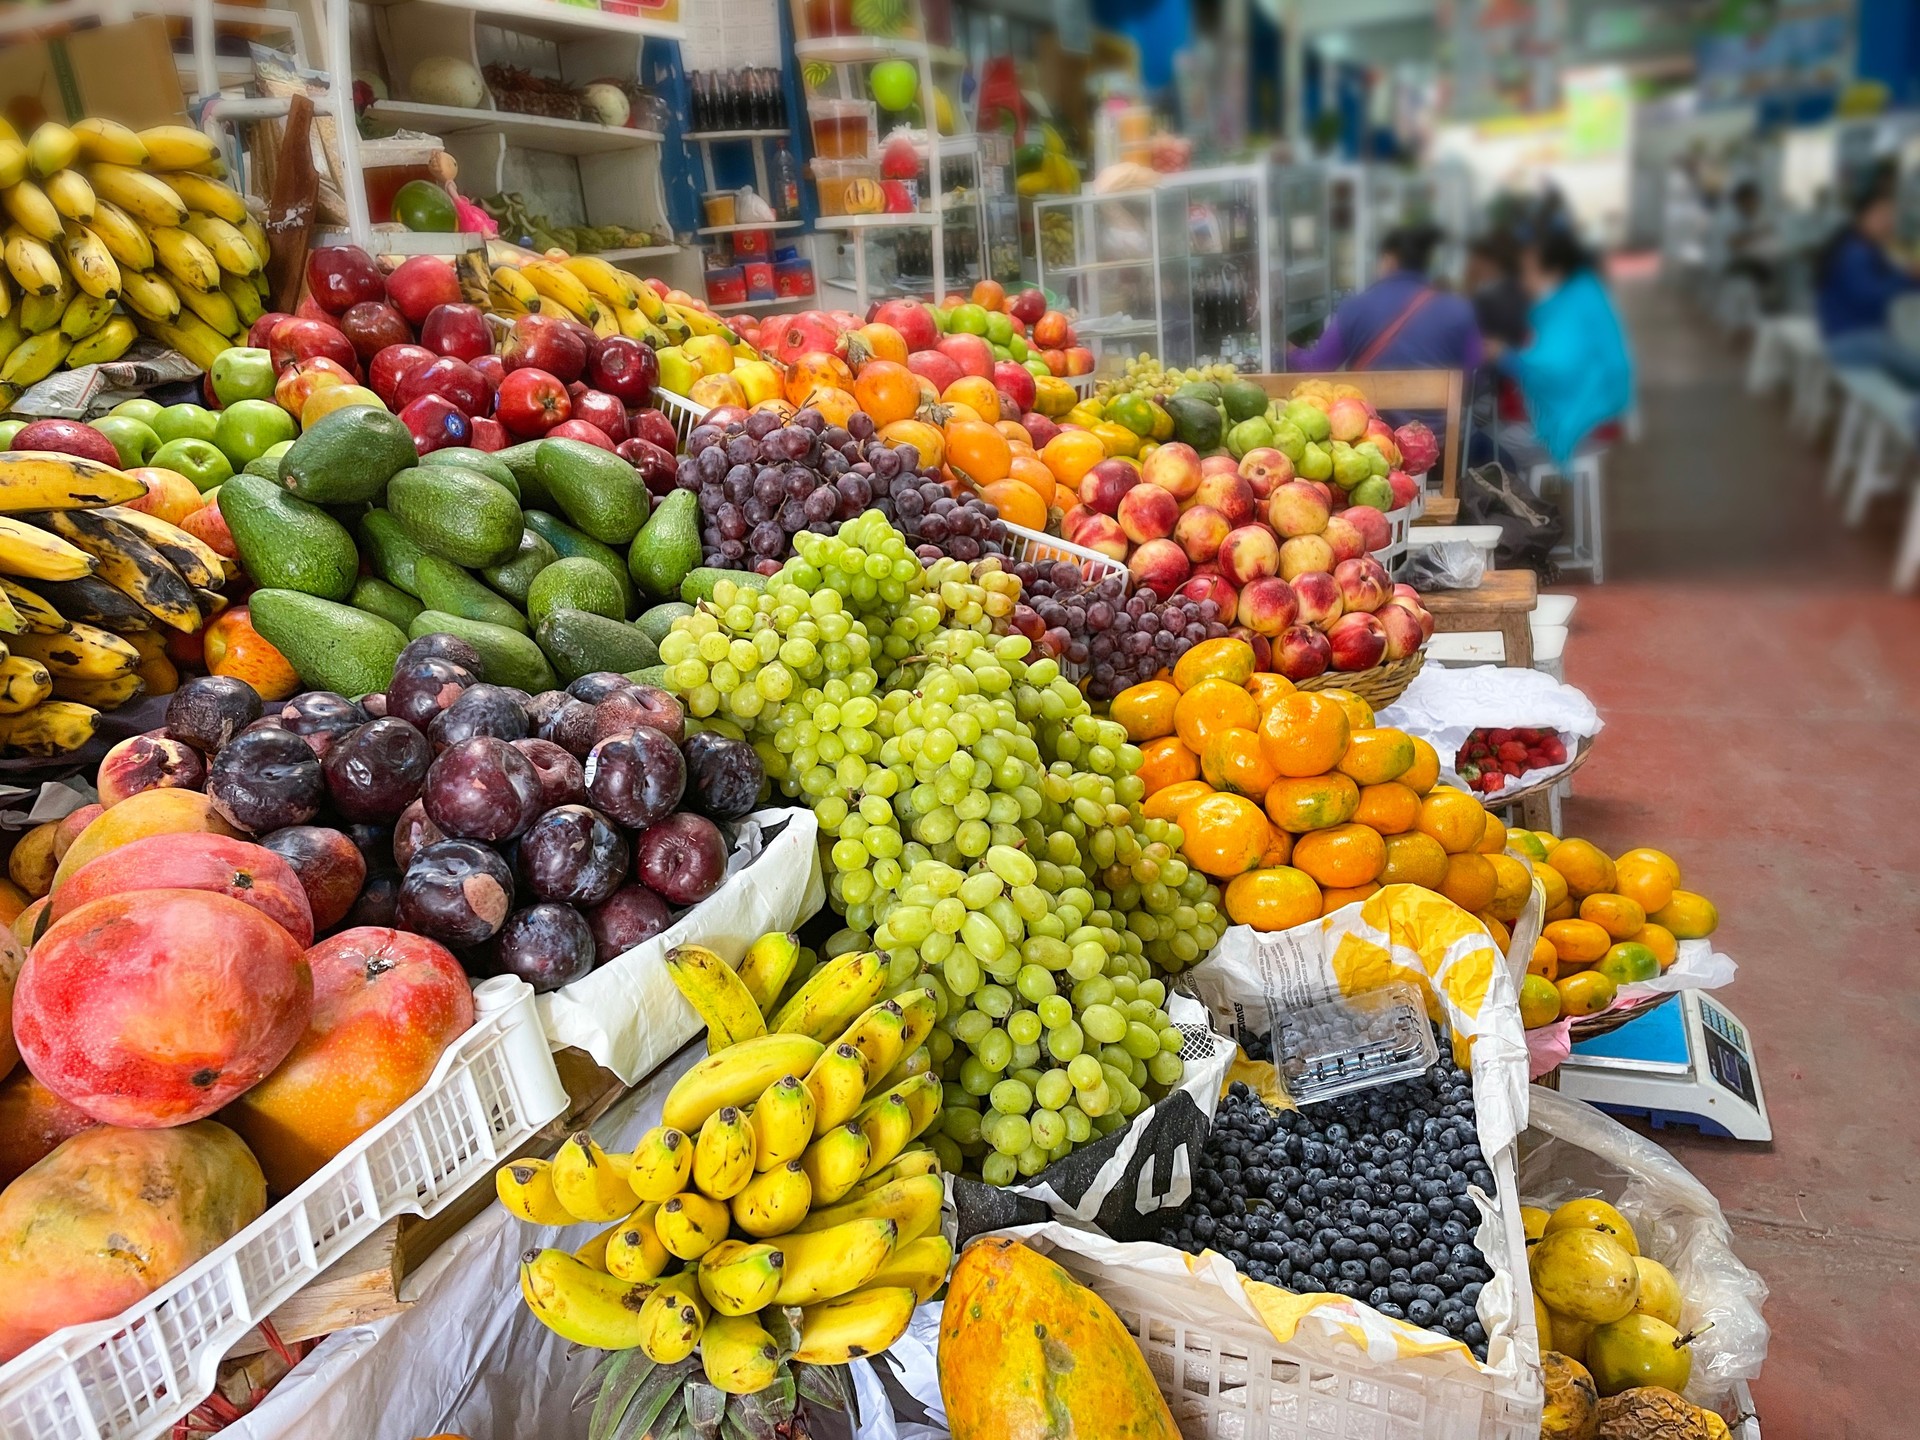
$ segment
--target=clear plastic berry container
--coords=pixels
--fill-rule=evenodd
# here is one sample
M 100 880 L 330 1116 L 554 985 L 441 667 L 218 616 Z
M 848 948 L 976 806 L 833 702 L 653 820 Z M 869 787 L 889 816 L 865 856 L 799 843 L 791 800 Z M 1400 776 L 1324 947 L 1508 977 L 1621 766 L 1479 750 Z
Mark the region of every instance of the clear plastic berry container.
M 1296 1104 L 1302 1106 L 1420 1075 L 1435 1063 L 1440 1051 L 1419 991 L 1409 983 L 1397 982 L 1376 989 L 1272 1013 L 1271 1053 L 1277 1072 Z

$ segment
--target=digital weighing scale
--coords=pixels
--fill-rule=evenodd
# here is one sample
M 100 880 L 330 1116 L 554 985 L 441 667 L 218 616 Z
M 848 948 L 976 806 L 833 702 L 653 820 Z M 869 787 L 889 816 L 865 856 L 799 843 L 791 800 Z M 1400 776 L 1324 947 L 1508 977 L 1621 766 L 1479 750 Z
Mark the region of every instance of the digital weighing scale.
M 1610 1033 L 1577 1043 L 1560 1070 L 1560 1092 L 1613 1112 L 1645 1116 L 1656 1130 L 1674 1124 L 1697 1126 L 1702 1132 L 1747 1141 L 1770 1141 L 1771 1129 L 1747 1028 L 1721 1004 L 1698 991 L 1685 990 L 1671 1003 L 1663 1004 Z

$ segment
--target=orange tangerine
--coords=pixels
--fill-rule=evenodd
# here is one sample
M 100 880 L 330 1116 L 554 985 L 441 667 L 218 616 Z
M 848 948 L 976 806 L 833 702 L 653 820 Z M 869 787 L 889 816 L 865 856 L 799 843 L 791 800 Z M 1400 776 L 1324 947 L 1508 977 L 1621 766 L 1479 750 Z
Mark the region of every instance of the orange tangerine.
M 1301 835 L 1294 843 L 1293 863 L 1323 886 L 1356 887 L 1377 880 L 1386 863 L 1385 843 L 1378 833 L 1365 826 L 1349 823 Z
M 1646 861 L 1657 865 L 1667 873 L 1673 885 L 1678 886 L 1681 881 L 1681 869 L 1677 862 L 1663 852 L 1649 848 L 1642 847 L 1630 850 L 1619 856 L 1616 863 L 1630 861 Z
M 1649 917 L 1652 921 L 1668 930 L 1679 940 L 1700 939 L 1709 936 L 1717 926 L 1717 909 L 1709 899 L 1694 892 L 1676 889 L 1668 904 Z
M 1141 747 L 1142 763 L 1137 773 L 1149 798 L 1158 791 L 1178 783 L 1197 780 L 1200 774 L 1199 758 L 1182 740 L 1171 735 L 1146 742 Z
M 1149 793 L 1142 805 L 1143 817 L 1150 819 L 1162 819 L 1178 823 L 1178 814 L 1185 805 L 1214 792 L 1204 781 L 1195 779 L 1171 783 Z
M 1204 678 L 1186 689 L 1174 708 L 1175 732 L 1196 755 L 1203 753 L 1210 737 L 1231 728 L 1253 730 L 1260 720 L 1258 709 L 1241 684 L 1220 678 Z
M 1352 731 L 1346 712 L 1322 692 L 1298 692 L 1279 698 L 1258 720 L 1260 738 L 1266 757 L 1280 775 L 1295 778 L 1318 776 L 1333 770 L 1347 749 Z
M 1313 879 L 1302 871 L 1285 865 L 1258 869 L 1235 877 L 1225 888 L 1224 905 L 1230 920 L 1262 931 L 1285 930 L 1318 918 L 1322 911 L 1321 890 Z
M 1262 713 L 1282 696 L 1294 693 L 1296 688 L 1286 677 L 1268 672 L 1256 672 L 1247 679 L 1246 686 Z
M 1541 1028 L 1558 1020 L 1561 1013 L 1562 997 L 1550 978 L 1531 973 L 1523 979 L 1519 996 L 1521 1018 L 1525 1029 Z
M 1260 859 L 1258 868 L 1264 869 L 1287 865 L 1291 859 L 1292 837 L 1289 833 L 1270 823 L 1267 847 Z
M 968 405 L 987 424 L 994 424 L 1001 419 L 997 390 L 991 380 L 981 376 L 964 376 L 948 386 L 942 397 L 943 403 Z
M 1353 730 L 1346 750 L 1336 767 L 1361 785 L 1375 785 L 1395 780 L 1412 768 L 1415 757 L 1411 736 L 1400 730 L 1389 728 Z
M 1297 834 L 1326 829 L 1343 824 L 1355 816 L 1361 793 L 1348 776 L 1335 774 L 1303 778 L 1276 778 L 1264 795 L 1266 814 L 1283 830 Z
M 1519 852 L 1538 864 L 1543 864 L 1547 855 L 1546 849 L 1535 832 L 1519 828 L 1510 828 L 1507 833 L 1508 848 Z
M 1396 835 L 1412 830 L 1419 816 L 1420 797 L 1410 788 L 1397 780 L 1382 783 L 1365 785 L 1360 788 L 1358 806 L 1352 818 L 1375 829 L 1384 835 Z
M 1412 741 L 1415 757 L 1411 766 L 1400 778 L 1401 782 L 1420 795 L 1428 793 L 1438 781 L 1439 771 L 1439 759 L 1436 749 L 1422 737 L 1413 736 Z
M 1422 831 L 1413 831 L 1385 836 L 1387 863 L 1380 877 L 1381 884 L 1411 884 L 1437 890 L 1446 877 L 1448 856 L 1437 840 Z
M 1201 754 L 1202 776 L 1217 789 L 1244 795 L 1259 801 L 1278 777 L 1261 750 L 1258 736 L 1253 730 L 1231 727 L 1210 735 Z
M 1545 908 L 1550 911 L 1559 906 L 1572 904 L 1565 879 L 1557 870 L 1546 864 L 1534 866 L 1533 873 L 1541 882 L 1544 892 Z
M 1023 451 L 1019 445 L 1010 442 L 1014 451 L 1009 472 L 1011 478 L 1029 487 L 1046 505 L 1051 505 L 1057 486 L 1050 471 L 1032 452 L 1030 447 Z M 1015 422 L 1001 422 L 1008 425 Z
M 1556 984 L 1562 1003 L 1562 1013 L 1574 1017 L 1596 1014 L 1609 1008 L 1614 1000 L 1617 988 L 1614 981 L 1605 975 L 1594 971 L 1584 971 L 1561 978 Z
M 1322 892 L 1322 915 L 1327 915 L 1347 905 L 1363 901 L 1379 891 L 1381 887 L 1377 882 L 1368 882 L 1358 886 L 1325 888 Z
M 1254 868 L 1268 848 L 1271 827 L 1259 807 L 1241 796 L 1216 793 L 1192 801 L 1180 811 L 1177 821 L 1184 835 L 1182 852 L 1190 865 L 1217 879 L 1227 879 Z
M 1635 902 L 1648 913 L 1656 912 L 1670 902 L 1676 886 L 1669 871 L 1655 859 L 1632 852 L 1615 862 L 1615 891 Z
M 1110 706 L 1110 717 L 1125 727 L 1129 740 L 1136 744 L 1171 735 L 1174 731 L 1174 710 L 1180 698 L 1180 691 L 1171 683 L 1155 680 L 1129 686 L 1114 698 Z
M 1580 903 L 1578 913 L 1580 918 L 1598 924 L 1616 941 L 1629 940 L 1647 921 L 1646 913 L 1639 904 L 1618 893 L 1602 892 L 1587 896 Z
M 1448 787 L 1436 787 L 1423 797 L 1415 828 L 1433 837 L 1449 855 L 1473 851 L 1485 835 L 1487 815 L 1479 801 L 1468 792 Z
M 1559 837 L 1555 836 L 1550 832 L 1542 830 L 1530 831 L 1542 845 L 1543 854 L 1548 855 L 1561 843 Z
M 1473 852 L 1449 854 L 1446 875 L 1438 888 L 1441 893 L 1465 910 L 1475 913 L 1485 910 L 1497 892 L 1497 877 L 1487 857 Z
M 1505 955 L 1511 945 L 1511 933 L 1504 922 L 1497 916 L 1488 911 L 1482 911 L 1475 916 L 1485 927 L 1499 950 Z
M 1630 939 L 1645 946 L 1654 952 L 1662 970 L 1671 966 L 1677 958 L 1677 941 L 1673 934 L 1663 926 L 1649 921 L 1637 932 Z
M 1623 941 L 1611 947 L 1594 968 L 1615 981 L 1617 986 L 1654 979 L 1660 974 L 1661 968 L 1657 956 L 1649 947 L 1634 941 Z
M 1348 717 L 1350 729 L 1355 731 L 1375 728 L 1374 711 L 1368 702 L 1350 690 L 1338 688 L 1330 688 L 1315 692 L 1339 705 Z
M 1547 863 L 1560 872 L 1567 882 L 1569 893 L 1577 902 L 1590 894 L 1612 891 L 1615 885 L 1615 863 L 1595 846 L 1583 839 L 1570 838 L 1564 840 L 1549 853 Z
M 1048 519 L 1048 503 L 1030 487 L 1012 478 L 1004 478 L 979 485 L 979 496 L 994 507 L 1001 519 L 1009 524 L 1044 532 Z
M 1549 922 L 1544 929 L 1544 937 L 1552 943 L 1564 967 L 1586 966 L 1598 961 L 1614 943 L 1612 937 L 1600 926 L 1590 921 L 1579 919 L 1567 919 Z
M 1559 960 L 1557 951 L 1552 944 L 1542 936 L 1535 941 L 1533 952 L 1528 965 L 1528 974 L 1543 976 L 1549 981 L 1557 980 L 1559 971 Z
M 1255 655 L 1250 645 L 1238 638 L 1223 637 L 1200 642 L 1185 652 L 1175 664 L 1172 682 L 1182 691 L 1189 690 L 1202 680 L 1211 678 L 1229 681 L 1237 686 L 1245 686 L 1254 673 Z
M 1505 853 L 1508 830 L 1504 822 L 1492 812 L 1487 812 L 1485 828 L 1479 844 L 1475 847 L 1479 853 L 1489 855 Z
M 1507 923 L 1517 920 L 1531 892 L 1531 875 L 1526 865 L 1508 855 L 1496 854 L 1485 857 L 1494 870 L 1496 881 L 1496 893 L 1488 908 Z
M 1557 904 L 1549 906 L 1543 911 L 1543 919 L 1548 922 L 1576 918 L 1576 907 L 1574 901 L 1569 897 L 1563 899 Z

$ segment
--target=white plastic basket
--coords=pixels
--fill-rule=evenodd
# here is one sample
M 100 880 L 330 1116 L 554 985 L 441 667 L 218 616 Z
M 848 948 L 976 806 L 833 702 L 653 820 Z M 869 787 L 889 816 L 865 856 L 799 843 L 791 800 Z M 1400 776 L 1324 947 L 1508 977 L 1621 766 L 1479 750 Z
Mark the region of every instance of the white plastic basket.
M 1096 581 L 1113 574 L 1126 580 L 1128 573 L 1125 563 L 1096 551 L 1070 543 L 1060 537 L 1008 523 L 1006 527 L 1009 539 L 1008 558 L 1014 562 L 1053 563 L 1064 561 L 1076 564 L 1089 581 Z
M 213 1391 L 219 1362 L 236 1341 L 385 1221 L 401 1214 L 433 1215 L 495 1167 L 568 1103 L 538 1020 L 532 988 L 514 977 L 494 977 L 475 987 L 475 1024 L 444 1053 L 426 1087 L 240 1234 L 148 1297 L 109 1320 L 61 1330 L 0 1369 L 0 1436 L 7 1440 L 139 1440 L 160 1435 Z
M 1098 376 L 1091 372 L 1082 375 L 1062 377 L 1068 384 L 1079 398 L 1084 399 L 1093 395 L 1098 383 Z
M 1388 546 L 1370 553 L 1383 567 L 1390 577 L 1397 577 L 1408 553 L 1408 533 L 1414 518 L 1425 507 L 1417 500 L 1412 504 L 1384 513 L 1390 527 L 1390 538 Z
M 708 408 L 663 388 L 657 388 L 654 393 L 654 404 L 672 423 L 679 442 L 679 448 L 683 450 L 692 429 L 699 425 L 708 412 Z

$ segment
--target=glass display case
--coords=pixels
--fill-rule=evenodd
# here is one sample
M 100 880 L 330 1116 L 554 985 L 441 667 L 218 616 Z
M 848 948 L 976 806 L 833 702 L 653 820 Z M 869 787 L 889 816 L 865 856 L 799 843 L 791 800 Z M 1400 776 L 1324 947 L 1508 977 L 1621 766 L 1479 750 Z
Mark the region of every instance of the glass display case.
M 1185 266 L 1168 263 L 1185 255 L 1186 209 L 1183 195 L 1171 187 L 1150 190 L 1037 198 L 1034 202 L 1038 283 L 1062 306 L 1076 313 L 1075 330 L 1099 359 L 1145 351 L 1162 357 L 1191 346 Z M 1171 338 L 1163 332 L 1163 314 L 1176 317 L 1181 329 Z M 1179 241 L 1175 254 L 1162 256 L 1163 235 Z

